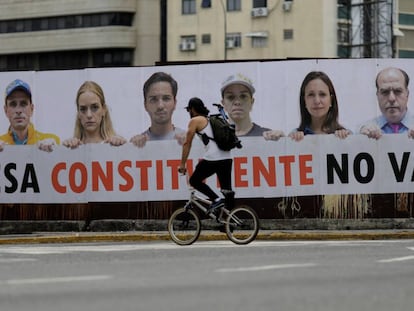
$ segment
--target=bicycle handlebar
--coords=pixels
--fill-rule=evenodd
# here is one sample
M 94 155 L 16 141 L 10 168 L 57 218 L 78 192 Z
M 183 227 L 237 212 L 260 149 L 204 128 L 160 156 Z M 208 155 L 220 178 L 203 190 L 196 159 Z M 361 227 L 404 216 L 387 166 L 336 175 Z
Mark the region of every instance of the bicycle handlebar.
M 224 119 L 227 120 L 228 120 L 228 116 L 226 114 L 224 110 L 224 108 L 221 104 L 213 103 L 213 106 L 216 106 L 219 111 L 219 112 Z
M 213 103 L 213 106 L 216 106 L 219 111 L 219 112 L 223 118 L 228 124 L 234 128 L 235 125 L 228 122 L 229 118 L 226 114 L 224 110 L 224 108 L 221 104 Z M 242 146 L 240 140 L 238 140 L 236 146 L 238 149 L 242 148 Z

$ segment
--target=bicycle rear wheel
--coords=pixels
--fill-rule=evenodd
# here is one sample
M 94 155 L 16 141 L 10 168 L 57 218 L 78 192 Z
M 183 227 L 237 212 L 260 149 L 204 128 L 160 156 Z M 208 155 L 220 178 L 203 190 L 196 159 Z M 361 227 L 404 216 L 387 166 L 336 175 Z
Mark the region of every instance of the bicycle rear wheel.
M 171 238 L 176 244 L 181 245 L 189 245 L 195 242 L 198 238 L 200 234 L 201 230 L 201 222 L 199 217 L 195 211 L 190 208 L 182 207 L 173 212 L 168 222 L 168 231 Z
M 240 245 L 247 244 L 255 240 L 259 230 L 259 220 L 257 215 L 255 211 L 249 207 L 245 206 L 237 207 L 230 211 L 225 225 L 225 230 L 228 238 L 233 242 Z

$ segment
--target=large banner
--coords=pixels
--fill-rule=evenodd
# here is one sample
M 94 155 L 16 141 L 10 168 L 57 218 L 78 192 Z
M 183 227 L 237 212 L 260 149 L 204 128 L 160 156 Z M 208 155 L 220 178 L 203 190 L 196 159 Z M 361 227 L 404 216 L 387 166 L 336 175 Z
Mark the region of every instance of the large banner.
M 247 138 L 243 139 L 243 148 L 234 152 L 233 184 L 238 197 L 275 197 L 326 194 L 409 192 L 413 189 L 414 181 L 413 140 L 401 134 L 386 136 L 377 142 L 361 135 L 354 135 L 345 140 L 341 140 L 332 135 L 312 135 L 297 143 L 285 137 L 278 141 L 265 141 L 259 137 Z M 57 147 L 52 153 L 46 153 L 32 146 L 11 146 L 3 151 L 0 169 L 0 192 L 1 202 L 21 202 L 32 203 L 55 202 L 122 201 L 182 200 L 188 197 L 187 178 L 178 173 L 181 149 L 175 141 L 163 141 L 159 142 L 149 142 L 147 146 L 139 149 L 131 145 L 113 147 L 102 144 L 89 144 L 73 150 L 68 150 L 64 147 Z M 195 144 L 188 166 L 190 174 L 202 154 L 202 144 Z M 207 182 L 213 187 L 218 187 L 216 178 L 212 177 Z
M 339 122 L 355 133 L 344 140 L 331 135 L 310 135 L 298 143 L 285 136 L 277 141 L 267 141 L 260 137 L 242 137 L 243 148 L 234 150 L 233 182 L 237 197 L 275 197 L 328 194 L 412 192 L 414 179 L 413 149 L 414 141 L 405 134 L 385 135 L 378 141 L 357 133 L 359 124 L 380 115 L 376 96 L 375 77 L 380 70 L 390 66 L 402 68 L 410 75 L 414 60 L 376 59 L 354 60 L 319 60 L 256 62 L 129 68 L 87 69 L 83 70 L 39 72 L 14 72 L 0 73 L 0 86 L 3 90 L 13 80 L 18 78 L 30 83 L 33 95 L 34 113 L 32 120 L 38 130 L 57 134 L 62 140 L 72 137 L 76 115 L 75 97 L 79 87 L 85 80 L 93 80 L 103 87 L 115 129 L 118 134 L 128 139 L 150 127 L 150 119 L 144 108 L 142 89 L 144 82 L 153 72 L 163 71 L 172 75 L 178 82 L 177 107 L 173 116 L 173 124 L 185 130 L 190 117 L 184 108 L 191 97 L 199 96 L 213 113 L 213 103 L 221 102 L 220 85 L 229 75 L 241 73 L 251 79 L 256 89 L 255 100 L 251 113 L 252 120 L 259 125 L 288 133 L 298 127 L 300 121 L 299 100 L 300 85 L 308 72 L 314 70 L 324 71 L 333 80 L 339 103 Z M 45 203 L 103 201 L 127 201 L 182 200 L 188 197 L 187 178 L 179 175 L 177 170 L 181 156 L 181 146 L 175 140 L 163 141 L 150 141 L 141 149 L 129 143 L 118 148 L 103 144 L 88 144 L 72 150 L 58 145 L 49 153 L 38 150 L 35 146 L 6 146 L 0 154 L 0 203 Z M 190 173 L 203 153 L 203 145 L 195 139 L 188 164 Z M 3 113 L 0 117 L 0 134 L 7 132 L 9 121 Z M 217 181 L 214 177 L 206 181 L 217 188 Z

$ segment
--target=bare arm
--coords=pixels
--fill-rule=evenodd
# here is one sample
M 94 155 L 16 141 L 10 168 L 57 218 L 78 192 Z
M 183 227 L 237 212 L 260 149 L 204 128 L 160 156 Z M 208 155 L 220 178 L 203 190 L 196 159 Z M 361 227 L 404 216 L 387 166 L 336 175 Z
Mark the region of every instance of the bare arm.
M 182 152 L 181 161 L 179 169 L 178 169 L 181 174 L 185 174 L 187 170 L 186 167 L 186 163 L 191 150 L 192 142 L 193 138 L 197 131 L 203 127 L 202 125 L 203 119 L 204 118 L 196 117 L 190 120 L 186 134 L 185 140 L 182 146 Z

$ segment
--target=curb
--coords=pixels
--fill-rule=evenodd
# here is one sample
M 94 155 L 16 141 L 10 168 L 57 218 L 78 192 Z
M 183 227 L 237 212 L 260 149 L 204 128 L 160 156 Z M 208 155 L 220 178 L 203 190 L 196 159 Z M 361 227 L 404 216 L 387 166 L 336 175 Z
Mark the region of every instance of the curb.
M 4 235 L 23 234 L 31 234 L 39 232 L 49 233 L 76 232 L 82 233 L 99 232 L 107 233 L 110 232 L 139 232 L 166 231 L 168 220 L 164 219 L 160 220 L 147 219 L 101 219 L 88 222 L 82 220 L 76 221 L 0 221 L 0 237 Z M 414 230 L 414 218 L 392 218 L 370 219 L 328 219 L 303 218 L 299 219 L 260 219 L 260 226 L 261 230 L 274 231 L 293 231 L 298 230 L 321 231 L 378 230 Z M 216 224 L 209 220 L 203 221 L 203 229 L 215 229 Z
M 94 220 L 89 223 L 82 221 L 0 221 L 0 245 L 11 244 L 61 243 L 106 242 L 134 242 L 157 241 L 168 241 L 170 238 L 167 231 L 167 220 L 115 219 L 106 219 L 102 220 Z M 261 219 L 261 225 L 257 240 L 268 241 L 307 240 L 367 240 L 390 239 L 414 239 L 414 218 L 395 219 Z M 218 240 L 227 240 L 227 236 L 217 231 L 217 223 L 206 220 L 203 225 L 199 241 Z
M 111 233 L 62 233 L 58 234 L 44 233 L 39 233 L 31 235 L 17 236 L 8 236 L 0 237 L 0 245 L 15 244 L 34 244 L 57 243 L 77 243 L 110 242 L 138 242 L 161 241 L 166 241 L 170 240 L 168 232 L 135 232 L 131 233 L 119 232 Z M 414 230 L 372 230 L 350 231 L 269 231 L 265 230 L 259 232 L 256 240 L 261 241 L 306 241 L 313 240 L 317 241 L 328 240 L 373 240 L 396 239 L 414 239 Z M 203 230 L 198 241 L 216 241 L 227 240 L 227 236 L 223 233 L 210 230 Z

